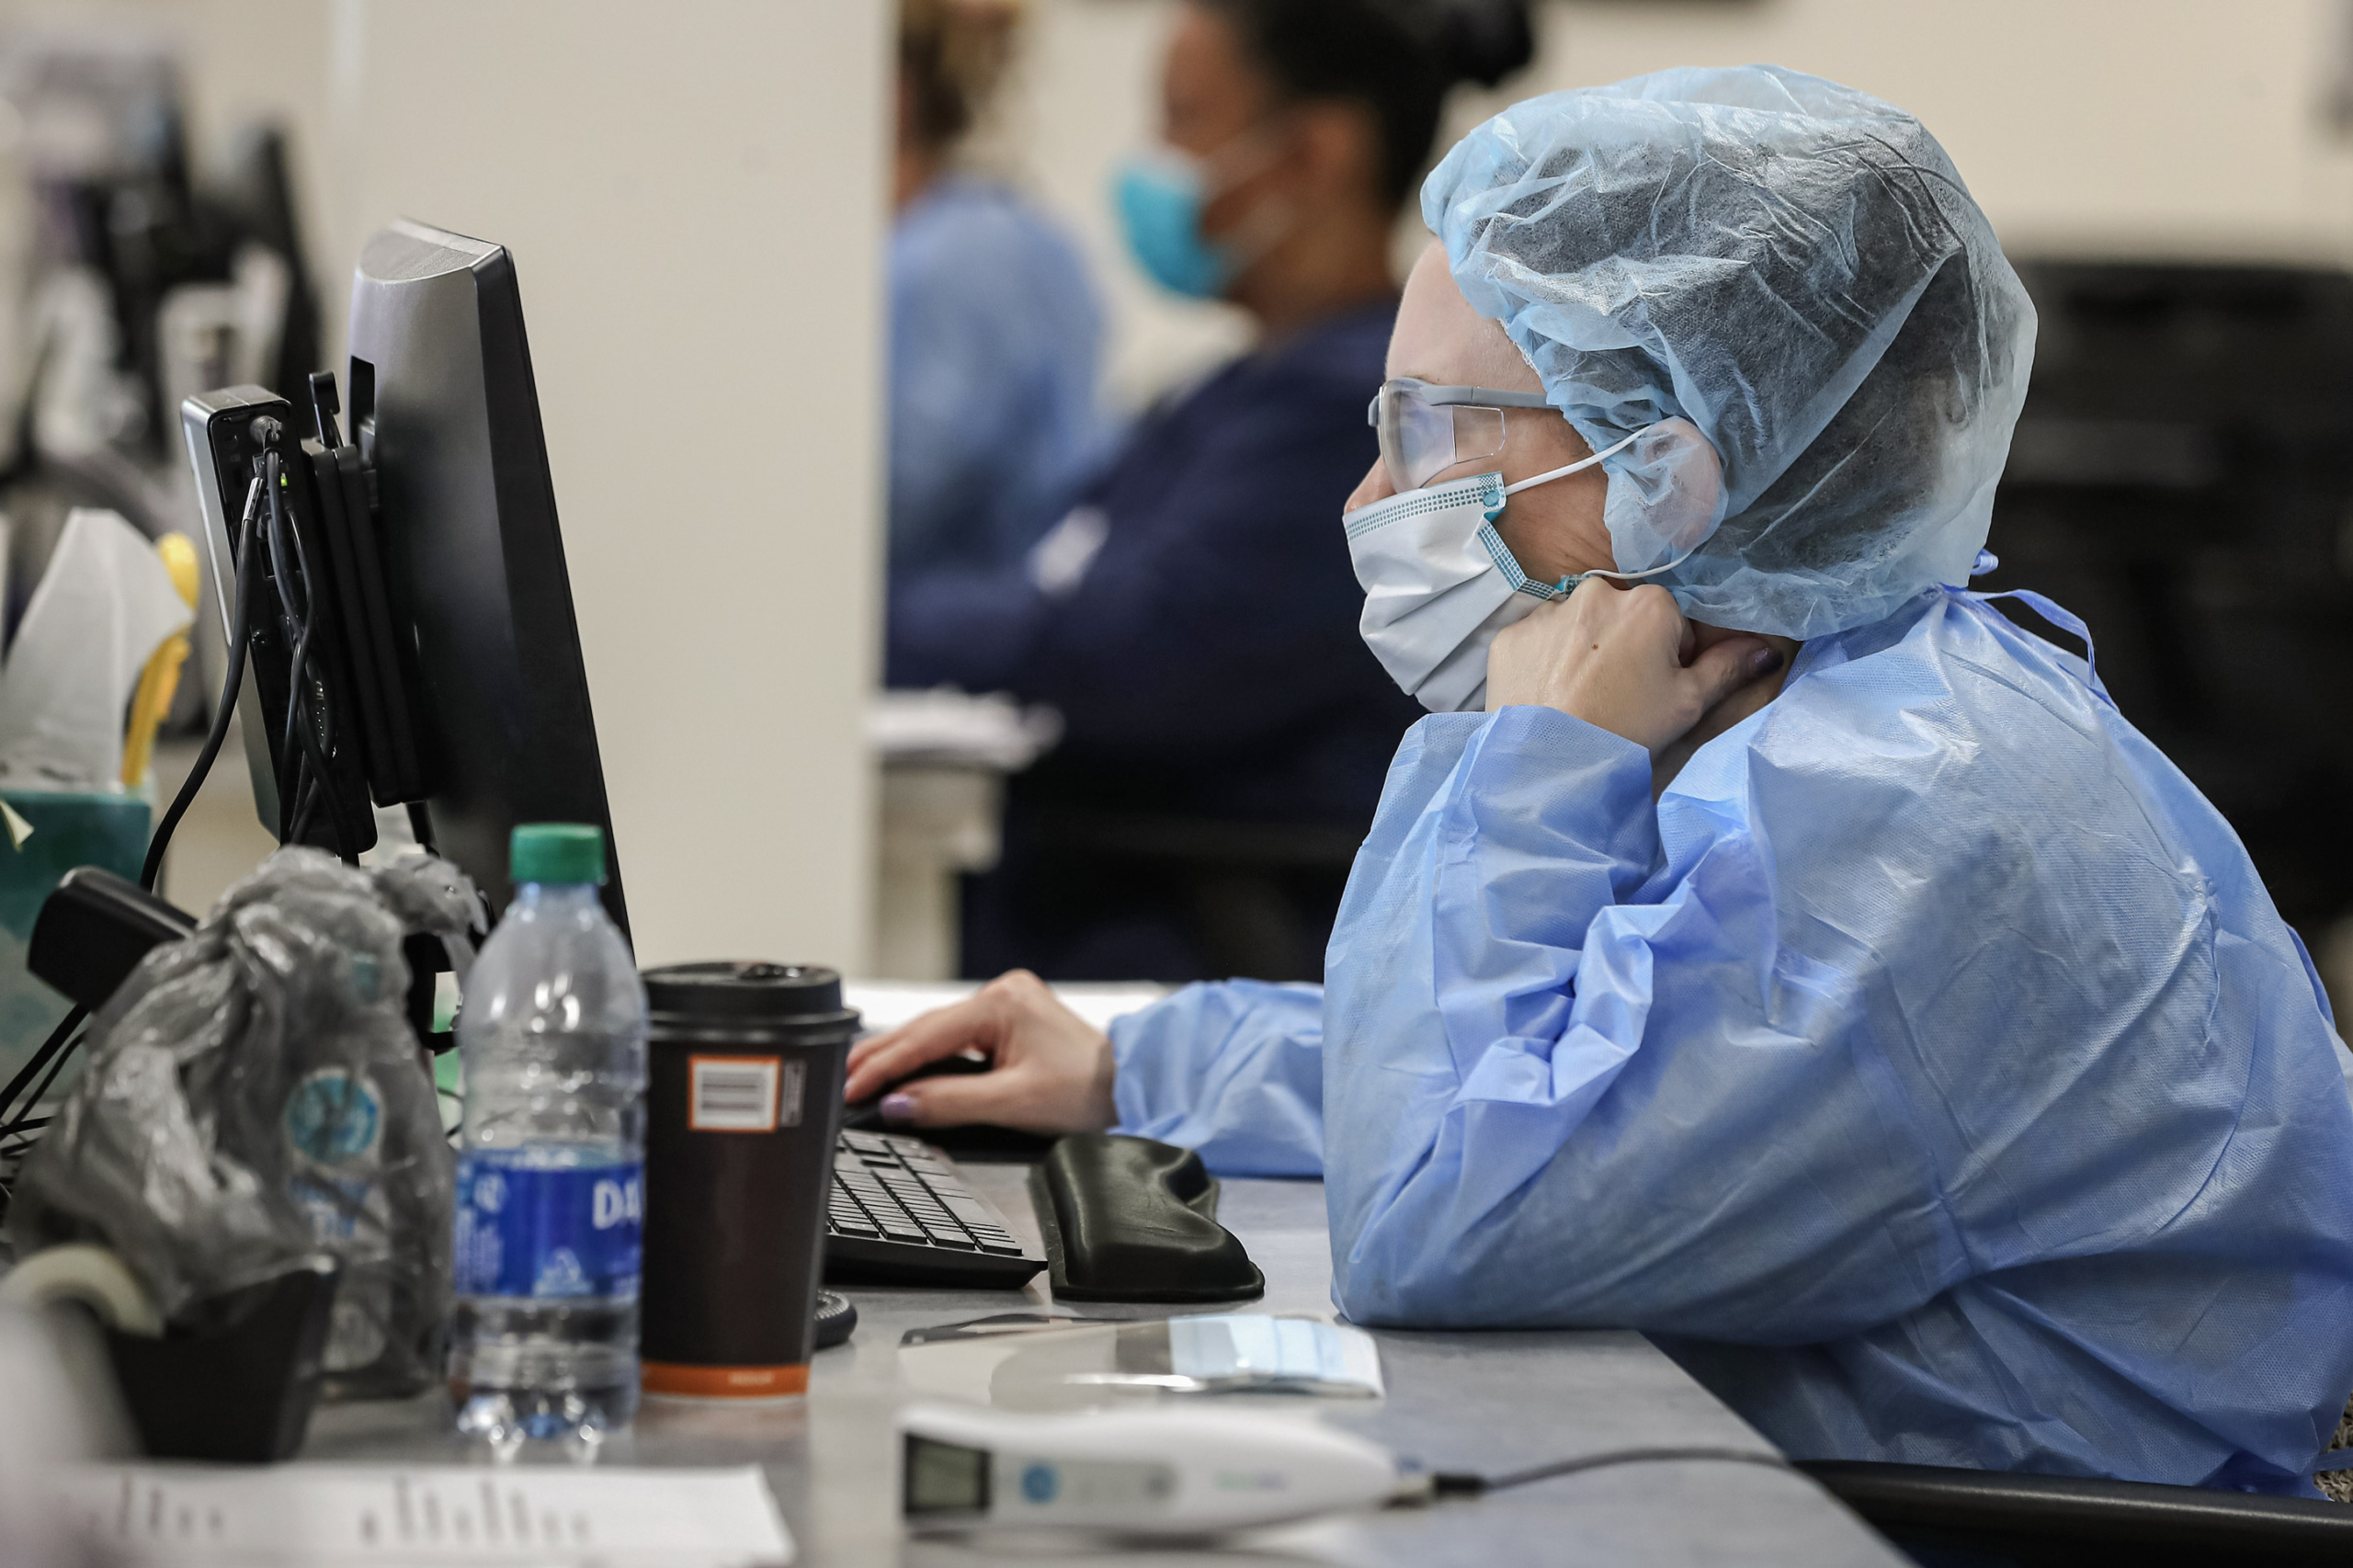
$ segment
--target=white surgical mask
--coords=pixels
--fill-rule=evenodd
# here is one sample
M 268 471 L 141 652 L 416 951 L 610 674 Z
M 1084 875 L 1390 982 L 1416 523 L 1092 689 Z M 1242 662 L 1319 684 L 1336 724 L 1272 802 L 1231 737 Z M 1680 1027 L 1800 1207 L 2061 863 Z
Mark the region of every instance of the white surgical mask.
M 1549 600 L 1565 597 L 1586 575 L 1632 580 L 1669 570 L 1688 556 L 1696 539 L 1674 560 L 1638 573 L 1597 571 L 1546 583 L 1528 577 L 1494 527 L 1510 494 L 1587 469 L 1638 441 L 1642 431 L 1578 461 L 1506 486 L 1498 472 L 1471 476 L 1404 492 L 1349 513 L 1343 519 L 1355 571 L 1368 596 L 1359 626 L 1363 639 L 1398 685 L 1433 712 L 1477 710 L 1484 706 L 1488 651 L 1495 634 Z

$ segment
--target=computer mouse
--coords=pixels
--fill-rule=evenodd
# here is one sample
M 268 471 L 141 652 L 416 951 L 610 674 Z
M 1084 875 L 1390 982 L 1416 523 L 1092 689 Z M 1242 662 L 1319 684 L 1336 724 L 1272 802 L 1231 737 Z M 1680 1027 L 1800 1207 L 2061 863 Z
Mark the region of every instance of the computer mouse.
M 898 1127 L 882 1119 L 880 1101 L 904 1084 L 934 1077 L 972 1075 L 993 1070 L 993 1060 L 974 1052 L 960 1052 L 935 1061 L 888 1085 L 870 1099 L 845 1106 L 841 1124 L 843 1131 L 903 1133 L 918 1137 L 956 1159 L 1027 1163 L 1040 1157 L 1055 1140 L 1034 1133 L 985 1124 L 949 1128 L 916 1129 Z

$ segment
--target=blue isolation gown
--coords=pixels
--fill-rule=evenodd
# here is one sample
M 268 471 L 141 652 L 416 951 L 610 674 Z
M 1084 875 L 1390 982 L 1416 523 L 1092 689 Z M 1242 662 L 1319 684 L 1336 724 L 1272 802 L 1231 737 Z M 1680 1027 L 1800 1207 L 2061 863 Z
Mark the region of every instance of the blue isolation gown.
M 1214 1170 L 1326 1176 L 1336 1304 L 1360 1323 L 1428 1326 L 1619 1326 L 1641 1329 L 1789 1453 L 2302 1492 L 2353 1386 L 2353 1119 L 2341 1047 L 2310 963 L 2227 824 L 2111 704 L 2086 667 L 1963 592 L 1933 589 L 1881 624 L 1808 642 L 1777 700 L 1699 750 L 1654 805 L 1643 749 L 1549 708 L 1426 718 L 1401 746 L 1328 949 L 1327 987 L 1197 986 L 1114 1025 L 1121 1129 L 1199 1147 Z

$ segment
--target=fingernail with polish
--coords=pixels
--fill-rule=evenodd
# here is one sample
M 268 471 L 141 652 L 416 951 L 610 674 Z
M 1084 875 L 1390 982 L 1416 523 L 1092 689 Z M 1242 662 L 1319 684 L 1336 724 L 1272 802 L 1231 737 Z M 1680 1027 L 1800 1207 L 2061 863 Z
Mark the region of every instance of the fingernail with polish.
M 1769 673 L 1779 664 L 1781 655 L 1779 651 L 1768 646 L 1758 650 L 1752 655 L 1751 662 L 1753 670 L 1759 675 Z
M 915 1114 L 915 1103 L 912 1096 L 903 1093 L 887 1094 L 880 1102 L 879 1112 L 884 1121 L 896 1124 L 911 1121 Z

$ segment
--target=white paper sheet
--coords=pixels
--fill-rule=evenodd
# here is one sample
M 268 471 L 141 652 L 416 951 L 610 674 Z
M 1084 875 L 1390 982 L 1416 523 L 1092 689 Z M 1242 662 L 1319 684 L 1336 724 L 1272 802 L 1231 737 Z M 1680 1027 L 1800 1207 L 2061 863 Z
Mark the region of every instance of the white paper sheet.
M 193 1565 L 297 1563 L 329 1568 L 361 1562 L 391 1568 L 499 1568 L 529 1564 L 662 1565 L 665 1568 L 746 1568 L 790 1562 L 795 1553 L 790 1533 L 758 1470 L 506 1466 L 359 1466 L 298 1464 L 250 1469 L 134 1464 L 63 1467 L 55 1472 L 68 1509 L 92 1540 L 139 1561 Z

